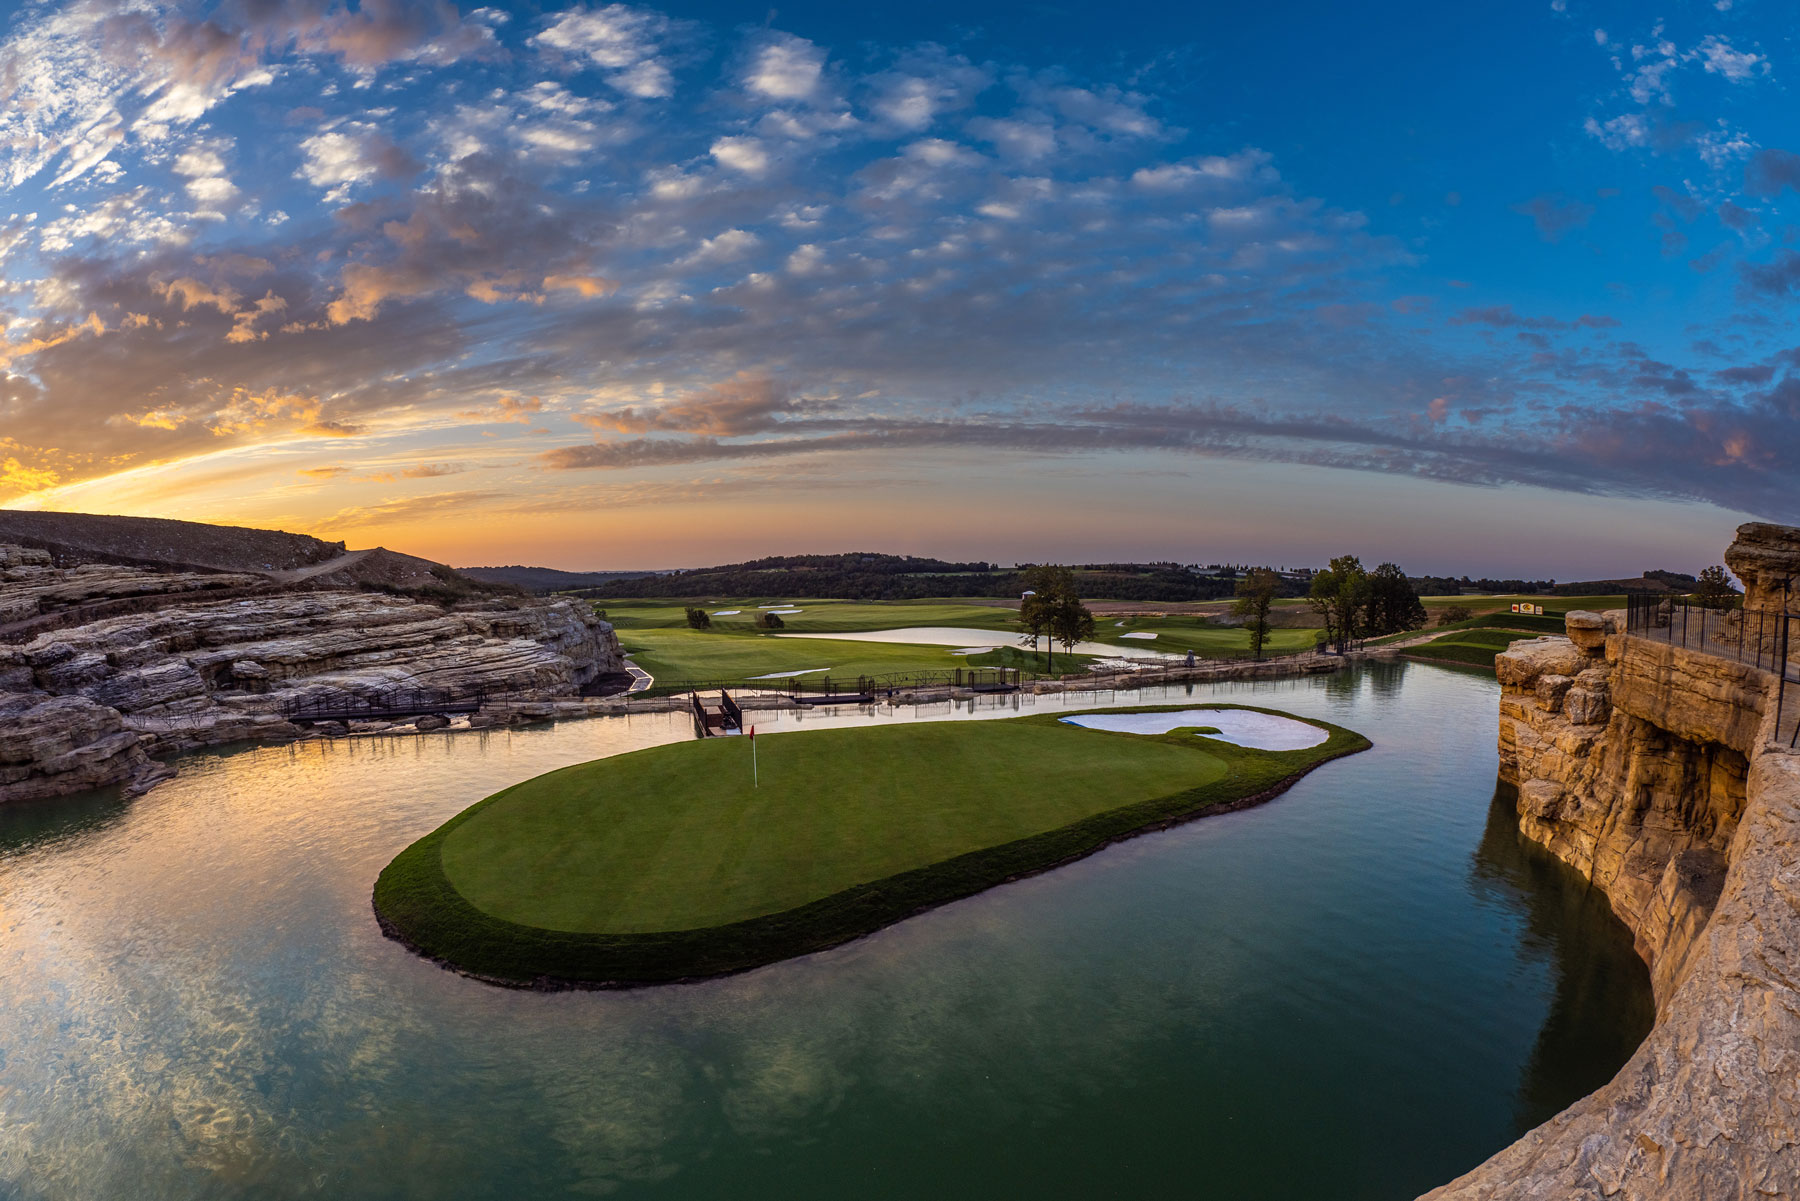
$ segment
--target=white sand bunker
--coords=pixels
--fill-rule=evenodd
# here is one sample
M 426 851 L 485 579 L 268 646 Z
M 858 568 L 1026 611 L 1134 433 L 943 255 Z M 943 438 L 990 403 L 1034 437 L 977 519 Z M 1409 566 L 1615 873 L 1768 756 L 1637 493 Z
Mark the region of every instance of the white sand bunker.
M 1119 635 L 1124 639 L 1131 639 L 1154 640 L 1159 636 L 1154 632 L 1143 632 L 1130 632 Z
M 958 649 L 954 649 L 949 652 L 952 656 L 965 656 L 982 654 L 994 651 L 1000 649 L 996 646 L 985 646 L 983 647 L 973 647 Z
M 830 671 L 829 668 L 821 668 L 771 673 L 748 677 L 746 679 L 784 679 Z
M 1062 718 L 1064 722 L 1098 730 L 1139 734 L 1162 734 L 1181 727 L 1208 726 L 1217 728 L 1219 733 L 1206 736 L 1238 745 L 1270 751 L 1307 750 L 1328 740 L 1329 732 L 1319 727 L 1282 716 L 1238 709 L 1188 709 L 1164 712 L 1087 714 Z
M 730 610 L 715 611 L 710 615 L 715 616 L 722 616 L 739 615 L 743 611 L 735 609 Z

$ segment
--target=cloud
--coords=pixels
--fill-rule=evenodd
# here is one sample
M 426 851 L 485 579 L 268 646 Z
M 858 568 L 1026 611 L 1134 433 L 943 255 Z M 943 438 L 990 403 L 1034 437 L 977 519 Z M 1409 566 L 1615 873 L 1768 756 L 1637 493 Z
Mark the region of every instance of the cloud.
M 314 533 L 336 533 L 418 522 L 426 519 L 454 517 L 481 510 L 491 502 L 505 500 L 508 494 L 500 491 L 469 491 L 431 494 L 390 500 L 371 505 L 347 507 L 337 511 L 311 527 Z
M 811 97 L 818 88 L 825 64 L 825 54 L 817 45 L 803 38 L 787 34 L 776 34 L 769 38 L 753 55 L 743 75 L 743 85 L 748 92 L 774 101 L 804 100 Z
M 944 116 L 967 109 L 993 82 L 992 71 L 934 45 L 921 47 L 903 57 L 893 69 L 873 75 L 867 80 L 870 110 L 886 124 L 907 132 L 923 132 Z
M 401 472 L 402 478 L 411 479 L 436 478 L 467 472 L 472 469 L 467 463 L 425 463 L 416 465 Z
M 501 396 L 492 408 L 462 411 L 456 414 L 459 419 L 490 423 L 512 423 L 530 425 L 537 421 L 544 410 L 544 403 L 541 397 L 534 396 L 530 397 Z
M 1727 40 L 1717 35 L 1707 35 L 1695 50 L 1708 73 L 1717 74 L 1734 83 L 1744 82 L 1759 74 L 1766 74 L 1769 68 L 1766 58 L 1757 54 L 1735 50 Z
M 681 267 L 700 267 L 713 266 L 739 261 L 762 243 L 757 235 L 746 230 L 733 228 L 726 230 L 711 238 L 703 239 L 695 250 L 677 261 Z
M 1783 299 L 1800 294 L 1800 253 L 1784 248 L 1768 263 L 1744 263 L 1739 266 L 1740 278 L 1744 287 L 1752 293 L 1772 298 Z
M 725 166 L 752 175 L 760 175 L 768 168 L 770 158 L 762 142 L 755 137 L 731 136 L 717 139 L 710 148 L 711 156 Z
M 299 145 L 305 157 L 300 169 L 300 176 L 314 186 L 326 190 L 328 201 L 340 201 L 348 196 L 350 189 L 378 177 L 400 180 L 415 173 L 419 167 L 404 151 L 372 127 L 353 123 L 348 132 L 328 131 L 305 139 Z
M 673 94 L 673 77 L 669 66 L 659 55 L 660 44 L 671 32 L 671 21 L 657 12 L 615 4 L 596 10 L 580 7 L 561 13 L 529 41 L 534 46 L 583 60 L 601 70 L 609 85 L 626 94 L 641 99 L 663 98 Z
M 1554 244 L 1571 231 L 1585 227 L 1591 219 L 1595 210 L 1591 204 L 1572 200 L 1560 194 L 1544 194 L 1513 206 L 1513 211 L 1531 217 L 1541 239 Z
M 597 430 L 627 433 L 666 431 L 723 436 L 738 436 L 776 429 L 784 415 L 823 411 L 831 407 L 827 402 L 799 402 L 770 377 L 741 372 L 734 377 L 664 405 L 631 407 L 595 414 L 577 414 L 576 420 Z
M 1757 153 L 1745 166 L 1745 189 L 1754 194 L 1765 196 L 1778 196 L 1785 188 L 1800 192 L 1800 155 L 1781 149 L 1768 149 Z
M 197 203 L 215 207 L 228 201 L 239 191 L 227 177 L 225 157 L 230 145 L 227 140 L 217 139 L 210 141 L 196 143 L 177 157 L 172 168 L 175 173 L 186 178 L 186 190 Z

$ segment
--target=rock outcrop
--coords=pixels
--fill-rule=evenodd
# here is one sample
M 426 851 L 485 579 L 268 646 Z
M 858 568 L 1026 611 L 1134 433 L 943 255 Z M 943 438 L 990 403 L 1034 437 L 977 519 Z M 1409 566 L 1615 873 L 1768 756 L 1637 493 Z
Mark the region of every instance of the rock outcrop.
M 97 588 L 140 589 L 156 603 L 143 611 L 62 624 L 0 648 L 0 801 L 55 794 L 106 784 L 150 782 L 160 769 L 148 755 L 247 739 L 292 738 L 301 732 L 288 717 L 304 707 L 355 707 L 387 692 L 426 692 L 449 699 L 483 694 L 529 701 L 574 696 L 624 669 L 612 628 L 581 602 L 484 595 L 451 603 L 377 592 L 322 589 L 310 578 L 284 588 L 260 576 L 248 595 L 202 600 L 204 582 L 237 577 L 153 572 L 108 565 L 51 566 L 40 549 L 0 547 L 0 597 L 26 597 L 39 615 L 55 609 L 44 598 L 91 599 Z M 392 556 L 404 571 L 424 561 Z M 97 606 L 81 605 L 76 618 Z
M 1433 1199 L 1672 1198 L 1698 1200 L 1800 1197 L 1800 758 L 1778 737 L 1777 675 L 1742 661 L 1628 633 L 1621 614 L 1570 614 L 1568 635 L 1516 643 L 1499 657 L 1501 774 L 1517 787 L 1521 829 L 1602 887 L 1651 968 L 1659 1018 L 1649 1037 L 1613 1081 L 1458 1180 L 1427 1195 Z M 1800 566 L 1800 530 L 1754 524 L 1743 528 L 1727 559 L 1745 582 L 1751 610 L 1787 600 L 1785 571 Z

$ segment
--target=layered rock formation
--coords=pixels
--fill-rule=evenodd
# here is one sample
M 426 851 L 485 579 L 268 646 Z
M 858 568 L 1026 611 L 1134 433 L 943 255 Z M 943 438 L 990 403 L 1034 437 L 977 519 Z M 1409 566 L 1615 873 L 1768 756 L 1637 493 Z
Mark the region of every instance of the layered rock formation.
M 287 588 L 259 575 L 249 595 L 210 601 L 187 595 L 206 581 L 238 577 L 144 572 L 113 566 L 50 567 L 42 551 L 0 546 L 0 595 L 50 613 L 57 597 L 90 598 L 102 576 L 119 588 L 139 587 L 154 605 L 145 611 L 62 625 L 0 648 L 0 801 L 67 792 L 104 784 L 148 782 L 158 771 L 149 754 L 254 738 L 288 738 L 301 733 L 286 715 L 307 703 L 353 707 L 391 691 L 428 692 L 448 699 L 481 693 L 530 700 L 577 696 L 597 680 L 624 670 L 612 628 L 579 602 L 484 596 L 453 603 L 432 603 L 403 595 L 322 589 L 310 577 Z M 378 558 L 377 570 L 395 569 Z
M 1751 664 L 1632 635 L 1621 628 L 1622 615 L 1570 614 L 1567 637 L 1515 643 L 1495 664 L 1501 684 L 1500 744 L 1502 777 L 1518 786 L 1521 829 L 1602 887 L 1651 968 L 1659 1021 L 1616 1079 L 1462 1178 L 1428 1195 L 1433 1198 L 1759 1198 L 1800 1196 L 1800 758 L 1776 738 L 1778 676 Z M 1787 602 L 1787 566 L 1800 567 L 1800 529 L 1746 525 L 1727 559 L 1749 586 L 1746 599 L 1754 608 Z

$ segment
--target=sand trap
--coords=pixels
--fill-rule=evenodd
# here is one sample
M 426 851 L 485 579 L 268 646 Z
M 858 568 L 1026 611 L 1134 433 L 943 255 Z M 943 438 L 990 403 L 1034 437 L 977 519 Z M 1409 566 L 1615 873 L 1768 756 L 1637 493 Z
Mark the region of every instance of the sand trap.
M 1128 632 L 1119 636 L 1123 639 L 1130 639 L 1153 640 L 1159 636 L 1154 632 Z
M 758 606 L 758 608 L 764 610 L 783 609 L 789 607 L 790 603 L 781 603 L 779 604 Z
M 983 647 L 973 647 L 951 650 L 950 653 L 954 656 L 965 656 L 982 654 L 1000 649 L 998 646 L 985 646 Z
M 743 611 L 734 609 L 732 610 L 715 611 L 710 615 L 715 616 L 722 616 L 739 615 Z
M 770 673 L 756 676 L 746 677 L 748 679 L 781 679 L 790 678 L 830 671 L 830 668 L 822 668 Z
M 1216 727 L 1220 733 L 1206 736 L 1238 745 L 1272 751 L 1284 751 L 1311 748 L 1328 740 L 1330 734 L 1321 728 L 1286 717 L 1238 709 L 1188 709 L 1180 711 L 1110 714 L 1088 714 L 1062 718 L 1064 722 L 1098 730 L 1144 734 L 1162 734 L 1181 727 L 1200 726 Z

